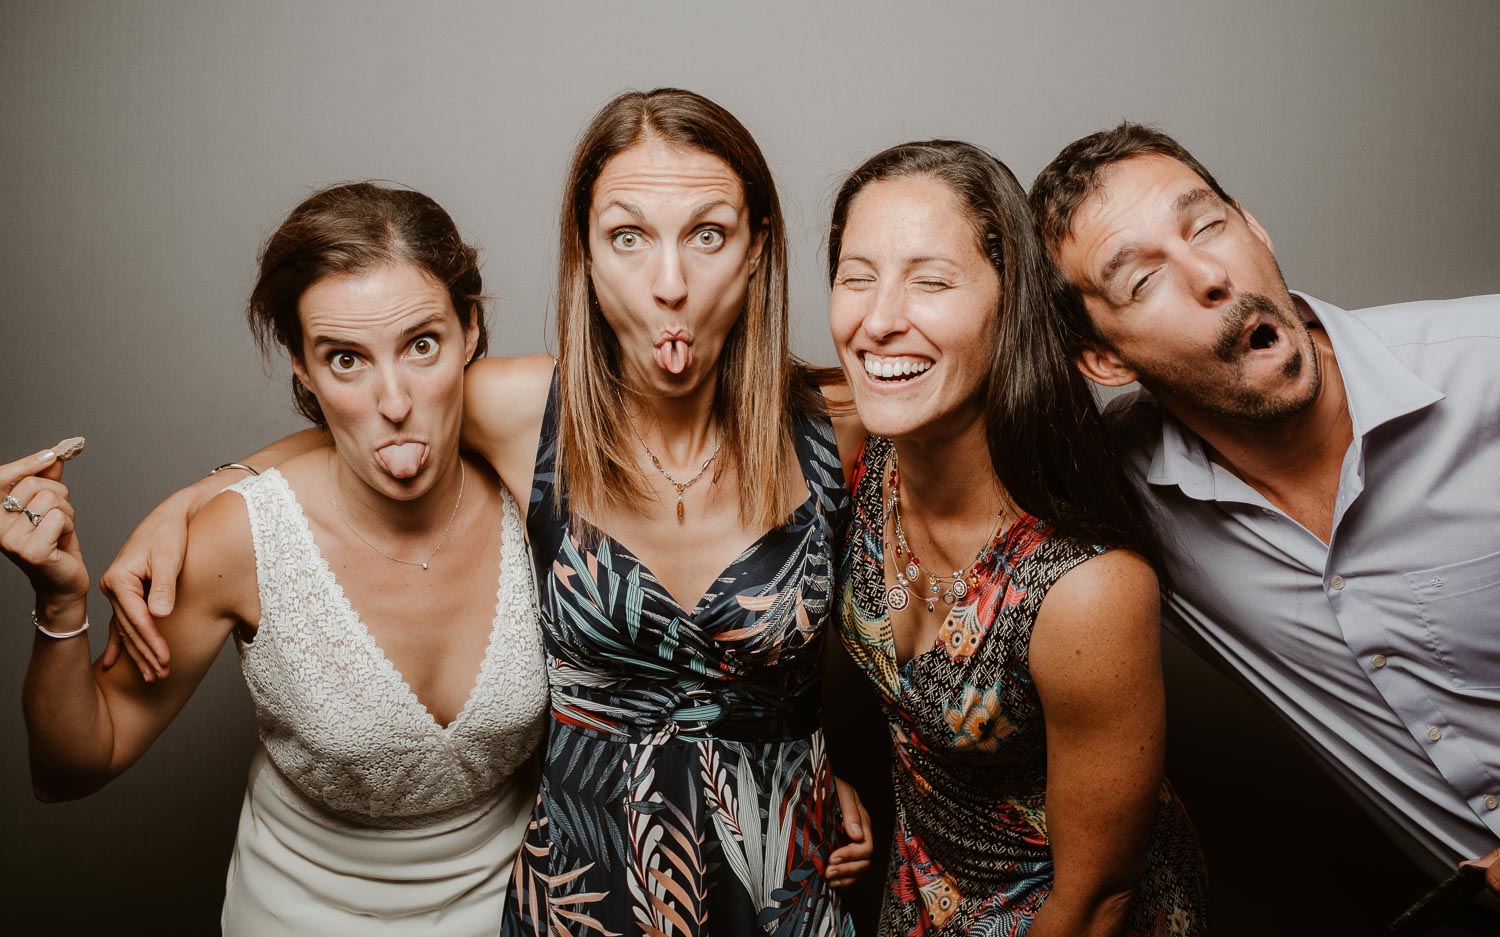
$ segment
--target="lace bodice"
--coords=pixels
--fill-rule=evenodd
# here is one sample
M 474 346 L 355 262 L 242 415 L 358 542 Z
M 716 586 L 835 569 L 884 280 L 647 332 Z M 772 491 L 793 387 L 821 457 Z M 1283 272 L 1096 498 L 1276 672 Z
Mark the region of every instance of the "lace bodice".
M 318 547 L 297 498 L 283 476 L 273 469 L 231 487 L 246 500 L 255 550 L 262 619 L 252 642 L 237 641 L 243 672 L 254 702 L 261 740 L 278 773 L 311 804 L 341 818 L 369 826 L 397 828 L 423 826 L 485 806 L 533 752 L 541 738 L 548 695 L 535 596 L 518 509 L 510 495 L 502 491 L 502 558 L 492 630 L 477 680 L 460 714 L 446 727 L 440 726 L 381 650 L 352 607 Z

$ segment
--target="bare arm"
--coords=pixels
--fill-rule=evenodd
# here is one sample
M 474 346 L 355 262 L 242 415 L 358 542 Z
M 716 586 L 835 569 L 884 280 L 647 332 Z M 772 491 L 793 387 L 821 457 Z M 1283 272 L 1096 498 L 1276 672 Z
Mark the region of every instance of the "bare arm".
M 224 488 L 246 477 L 242 469 L 229 469 L 204 477 L 168 497 L 138 524 L 99 581 L 101 589 L 113 607 L 110 638 L 101 662 L 106 669 L 113 667 L 122 645 L 148 682 L 167 676 L 172 651 L 157 629 L 156 620 L 171 613 L 176 601 L 178 581 L 187 544 L 187 527 L 197 512 Z M 238 462 L 262 471 L 295 456 L 330 443 L 326 431 L 309 428 L 275 442 Z
M 528 502 L 541 428 L 555 363 L 549 354 L 535 354 L 513 358 L 493 358 L 476 361 L 466 370 L 464 388 L 465 393 L 462 444 L 481 455 L 495 470 L 524 511 Z
M 258 614 L 253 558 L 244 506 L 232 495 L 208 505 L 195 521 L 182 578 L 182 596 L 176 611 L 161 624 L 180 652 L 177 674 L 151 686 L 126 667 L 111 671 L 89 663 L 89 646 L 85 634 L 60 639 L 36 634 L 23 690 L 23 712 L 27 725 L 34 789 L 42 800 L 68 799 L 88 794 L 130 766 L 176 715 L 208 669 L 231 628 L 247 614 Z M 57 462 L 42 470 L 35 459 L 0 467 L 0 481 L 42 519 L 33 526 L 25 514 L 7 512 L 0 524 L 0 548 L 32 581 L 39 623 L 53 632 L 70 633 L 85 622 L 88 577 L 73 525 L 73 513 Z
M 1054 863 L 1054 888 L 1033 923 L 1031 937 L 1118 935 L 1125 925 L 1129 904 L 1144 868 L 1147 845 L 1161 783 L 1165 728 L 1165 709 L 1159 650 L 1158 580 L 1142 558 L 1119 550 L 1086 561 L 1063 576 L 1048 594 L 1039 613 L 1031 642 L 1031 670 L 1043 707 L 1047 736 L 1047 823 Z

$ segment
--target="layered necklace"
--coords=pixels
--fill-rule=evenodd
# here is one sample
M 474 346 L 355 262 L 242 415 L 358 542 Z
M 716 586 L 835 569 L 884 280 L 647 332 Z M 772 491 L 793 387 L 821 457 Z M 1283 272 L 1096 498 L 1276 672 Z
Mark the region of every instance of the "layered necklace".
M 429 568 L 429 564 L 446 543 L 463 498 L 466 479 L 464 463 L 460 458 L 460 486 L 456 500 L 439 541 L 425 559 L 420 561 L 405 560 L 391 555 L 377 547 L 363 536 L 350 522 L 338 502 L 332 468 L 332 454 L 330 453 L 327 470 L 330 496 L 336 513 L 349 531 L 370 549 L 388 560 L 404 565 L 418 567 L 425 571 Z
M 637 438 L 655 468 L 674 488 L 677 494 L 676 515 L 679 526 L 685 522 L 684 493 L 703 476 L 710 464 L 717 456 L 722 445 L 722 437 L 716 444 L 713 450 L 703 462 L 698 471 L 691 478 L 681 482 L 666 471 L 657 455 L 651 450 L 637 430 Z
M 888 483 L 889 495 L 882 519 L 882 531 L 894 529 L 895 541 L 893 545 L 887 535 L 884 540 L 886 558 L 895 555 L 894 574 L 897 583 L 888 589 L 886 595 L 888 608 L 898 611 L 904 609 L 916 597 L 926 602 L 927 611 L 933 612 L 939 602 L 951 606 L 965 599 L 979 585 L 979 571 L 992 557 L 1003 540 L 1002 525 L 1006 511 L 1002 505 L 993 532 L 968 566 L 949 575 L 937 574 L 923 567 L 919 558 L 908 545 L 900 511 L 899 478 L 896 451 L 892 447 Z M 919 580 L 925 576 L 927 584 L 925 588 L 920 587 Z

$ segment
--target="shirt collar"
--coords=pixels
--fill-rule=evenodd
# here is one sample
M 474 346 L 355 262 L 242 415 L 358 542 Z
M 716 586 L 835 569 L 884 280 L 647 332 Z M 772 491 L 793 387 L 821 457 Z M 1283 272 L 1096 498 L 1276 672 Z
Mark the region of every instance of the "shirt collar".
M 1372 329 L 1349 312 L 1295 290 L 1292 294 L 1303 301 L 1327 334 L 1336 355 L 1350 412 L 1355 446 L 1362 450 L 1364 438 L 1378 426 L 1431 405 L 1445 396 L 1406 368 Z M 1151 485 L 1177 485 L 1187 496 L 1204 501 L 1215 496 L 1215 474 L 1202 440 L 1162 409 L 1161 432 L 1147 477 Z

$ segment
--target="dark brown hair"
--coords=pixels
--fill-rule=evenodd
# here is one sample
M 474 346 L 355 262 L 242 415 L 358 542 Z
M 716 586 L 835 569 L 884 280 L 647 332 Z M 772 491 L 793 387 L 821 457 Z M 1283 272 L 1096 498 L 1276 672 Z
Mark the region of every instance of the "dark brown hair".
M 1100 178 L 1109 167 L 1132 158 L 1155 155 L 1173 159 L 1195 172 L 1217 196 L 1238 211 L 1239 207 L 1204 166 L 1171 136 L 1153 127 L 1125 120 L 1113 128 L 1083 137 L 1066 146 L 1038 175 L 1032 185 L 1029 200 L 1042 240 L 1053 257 L 1069 235 L 1076 212 L 1099 188 Z M 1059 308 L 1061 315 L 1059 324 L 1065 331 L 1071 353 L 1085 345 L 1110 347 L 1089 316 L 1075 288 L 1067 286 L 1068 302 Z
M 1108 443 L 1094 399 L 1052 323 L 1054 304 L 1061 301 L 1062 282 L 1037 236 L 1024 190 L 1004 163 L 978 147 L 958 141 L 935 140 L 898 145 L 873 156 L 849 176 L 836 196 L 830 225 L 828 267 L 830 284 L 835 278 L 847 216 L 853 199 L 869 184 L 896 177 L 926 176 L 945 184 L 955 195 L 1001 283 L 997 337 L 981 392 L 984 398 L 986 436 L 993 470 L 1014 503 L 1061 533 L 1086 542 L 1125 547 L 1140 553 L 1160 573 L 1160 552 L 1153 532 Z
M 704 152 L 722 159 L 741 180 L 753 235 L 765 236 L 759 259 L 749 278 L 744 312 L 729 333 L 720 361 L 714 412 L 724 435 L 716 474 L 732 467 L 738 472 L 742 520 L 766 528 L 784 521 L 785 477 L 797 469 L 792 441 L 792 412 L 819 406 L 799 362 L 790 354 L 787 249 L 783 217 L 769 167 L 751 134 L 733 115 L 709 99 L 689 91 L 667 88 L 619 94 L 595 115 L 577 142 L 565 184 L 560 222 L 558 293 L 559 397 L 558 462 L 576 521 L 599 516 L 607 508 L 630 504 L 647 495 L 637 469 L 637 443 L 626 421 L 625 387 L 618 342 L 598 306 L 589 273 L 588 232 L 594 185 L 610 158 L 650 138 Z
M 354 274 L 384 264 L 411 264 L 444 286 L 464 328 L 477 318 L 479 335 L 474 357 L 482 357 L 487 347 L 483 288 L 476 249 L 463 241 L 451 217 L 432 199 L 416 191 L 370 182 L 338 184 L 318 191 L 296 206 L 267 241 L 259 257 L 259 274 L 246 311 L 261 353 L 268 355 L 275 344 L 284 348 L 293 357 L 301 357 L 303 336 L 298 306 L 303 292 L 325 276 Z M 316 398 L 294 378 L 293 387 L 296 410 L 321 427 L 326 423 Z

